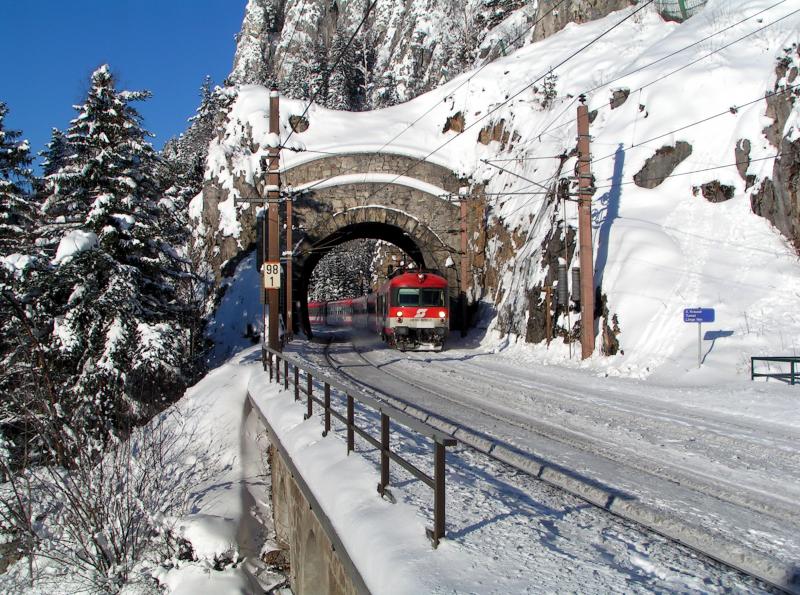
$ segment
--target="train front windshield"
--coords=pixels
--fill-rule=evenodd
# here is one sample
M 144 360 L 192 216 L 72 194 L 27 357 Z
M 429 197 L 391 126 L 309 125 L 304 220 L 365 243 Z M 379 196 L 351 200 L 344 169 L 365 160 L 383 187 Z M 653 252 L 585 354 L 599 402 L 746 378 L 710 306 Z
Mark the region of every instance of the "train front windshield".
M 444 290 L 439 289 L 399 288 L 395 292 L 394 297 L 394 305 L 398 306 L 415 307 L 421 306 L 428 307 L 445 307 L 445 294 Z

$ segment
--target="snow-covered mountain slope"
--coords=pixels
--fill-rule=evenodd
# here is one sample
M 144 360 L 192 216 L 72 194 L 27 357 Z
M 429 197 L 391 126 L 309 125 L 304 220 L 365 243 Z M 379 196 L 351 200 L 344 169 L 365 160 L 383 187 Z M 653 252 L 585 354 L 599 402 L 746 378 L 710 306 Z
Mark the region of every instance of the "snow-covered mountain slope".
M 381 150 L 428 159 L 486 186 L 487 264 L 480 293 L 494 308 L 487 341 L 495 341 L 498 334 L 534 340 L 541 337 L 542 285 L 551 283 L 559 256 L 577 264 L 572 231 L 578 224 L 575 202 L 557 200 L 541 188 L 553 189 L 560 178 L 573 178 L 575 158 L 556 158 L 575 149 L 577 97 L 584 93 L 592 113 L 592 171 L 597 189 L 593 202 L 595 270 L 609 312 L 600 322 L 611 329 L 616 314 L 620 352 L 612 357 L 595 356 L 588 364 L 608 373 L 645 377 L 656 370 L 668 376 L 690 372 L 691 381 L 744 378 L 751 355 L 797 353 L 799 332 L 800 264 L 790 241 L 750 209 L 767 178 L 777 181 L 775 155 L 788 153 L 769 141 L 763 130 L 771 126 L 779 144 L 796 144 L 798 107 L 794 100 L 800 36 L 800 8 L 794 0 L 711 0 L 702 12 L 681 24 L 664 22 L 650 5 L 627 19 L 634 7 L 582 25 L 574 25 L 402 105 L 365 113 L 335 112 L 314 105 L 308 110 L 309 130 L 293 134 L 289 145 L 307 153 L 282 152 L 284 167 L 320 156 L 313 151 L 338 152 Z M 258 86 L 240 86 L 224 130 L 209 151 L 208 186 L 222 192 L 221 221 L 246 221 L 245 207 L 234 207 L 233 197 L 261 177 L 260 159 L 275 140 L 267 132 L 268 90 Z M 208 216 L 199 197 L 192 206 L 195 217 L 203 220 L 199 240 L 245 246 L 249 241 L 247 225 L 223 225 Z M 697 373 L 697 327 L 683 323 L 682 310 L 688 307 L 716 308 L 716 320 L 703 344 L 704 369 Z M 532 348 L 540 360 L 568 362 L 572 349 L 557 338 L 547 349 L 542 341 Z M 305 104 L 284 99 L 282 106 L 283 137 L 289 136 L 289 116 L 302 114 Z M 642 170 L 658 151 L 686 157 L 671 171 L 664 163 Z M 465 130 L 442 132 L 446 119 L 461 112 Z M 783 107 L 769 109 L 764 97 L 779 83 L 791 89 L 770 99 Z M 571 325 L 558 320 L 564 333 Z M 569 232 L 564 243 L 564 218 Z

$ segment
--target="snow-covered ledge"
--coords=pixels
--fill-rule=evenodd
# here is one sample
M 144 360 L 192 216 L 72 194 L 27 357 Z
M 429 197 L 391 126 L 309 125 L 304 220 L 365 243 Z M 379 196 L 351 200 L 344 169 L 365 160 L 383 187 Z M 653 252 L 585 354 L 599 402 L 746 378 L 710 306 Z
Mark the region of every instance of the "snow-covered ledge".
M 307 189 L 320 189 L 351 184 L 391 184 L 409 187 L 443 199 L 447 198 L 450 193 L 445 189 L 409 176 L 398 175 L 389 173 L 357 173 L 340 175 L 314 181 L 294 187 L 293 191 L 300 192 Z
M 265 425 L 275 449 L 272 460 L 274 516 L 279 539 L 283 524 L 291 525 L 292 534 L 286 540 L 292 548 L 292 579 L 294 592 L 303 594 L 303 580 L 337 581 L 340 576 L 338 568 L 351 570 L 352 588 L 340 592 L 401 593 L 426 593 L 432 588 L 415 568 L 413 561 L 435 556 L 454 562 L 451 557 L 460 555 L 447 546 L 434 551 L 425 535 L 425 523 L 413 507 L 400 501 L 393 504 L 380 498 L 376 492 L 377 472 L 367 461 L 357 454 L 348 455 L 341 441 L 333 435 L 321 438 L 322 427 L 318 418 L 304 419 L 305 407 L 294 401 L 292 394 L 269 383 L 268 375 L 259 371 L 252 376 L 248 387 L 249 401 Z M 285 495 L 290 499 L 288 515 L 279 499 Z M 324 534 L 326 525 L 334 535 Z

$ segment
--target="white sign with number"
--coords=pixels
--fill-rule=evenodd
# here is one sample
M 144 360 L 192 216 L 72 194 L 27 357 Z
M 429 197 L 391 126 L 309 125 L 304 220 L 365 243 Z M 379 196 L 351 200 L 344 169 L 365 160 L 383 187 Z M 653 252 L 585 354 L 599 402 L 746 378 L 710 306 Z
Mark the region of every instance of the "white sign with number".
M 281 267 L 279 262 L 264 262 L 262 268 L 264 288 L 267 289 L 279 289 L 281 286 Z

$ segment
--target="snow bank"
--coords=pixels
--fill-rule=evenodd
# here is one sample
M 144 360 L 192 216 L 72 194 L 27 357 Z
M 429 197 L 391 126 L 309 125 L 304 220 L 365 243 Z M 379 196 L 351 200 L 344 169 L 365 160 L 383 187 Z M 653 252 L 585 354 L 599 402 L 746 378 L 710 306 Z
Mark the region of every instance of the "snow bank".
M 232 278 L 223 279 L 222 286 L 224 293 L 213 318 L 206 327 L 206 335 L 213 341 L 214 346 L 207 360 L 209 367 L 216 367 L 238 352 L 253 345 L 263 333 L 262 306 L 259 299 L 260 278 L 256 266 L 256 256 L 254 251 L 239 263 Z

